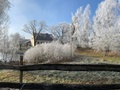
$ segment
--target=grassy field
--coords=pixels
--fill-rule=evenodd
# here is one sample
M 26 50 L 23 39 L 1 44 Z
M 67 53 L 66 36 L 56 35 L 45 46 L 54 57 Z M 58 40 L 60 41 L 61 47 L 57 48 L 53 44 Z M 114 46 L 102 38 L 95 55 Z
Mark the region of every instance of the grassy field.
M 67 83 L 72 84 L 70 83 L 75 84 L 108 84 L 115 83 L 113 84 L 118 83 L 116 84 L 120 83 L 120 73 L 118 72 L 95 72 L 97 71 L 93 72 L 84 72 L 86 71 L 79 72 L 75 72 L 71 71 L 73 72 L 61 71 L 35 71 L 33 72 L 24 72 L 24 75 L 23 82 L 38 83 Z M 77 58 L 75 58 L 71 61 L 65 62 L 62 63 L 69 63 L 67 64 L 75 63 L 73 64 L 86 63 L 105 63 L 103 62 L 108 63 L 106 62 L 111 63 L 120 63 L 120 56 L 115 55 L 114 57 L 113 55 L 107 56 L 103 56 L 102 53 L 98 52 L 94 52 L 91 50 L 79 50 L 75 52 L 77 53 L 76 54 Z M 0 72 L 0 82 L 19 82 L 19 72 L 17 71 L 9 71 L 3 70 L 1 71 Z
M 120 73 L 116 72 L 89 72 L 81 71 L 83 72 L 74 72 L 58 71 L 38 71 L 34 72 L 24 72 L 24 76 L 23 81 L 25 83 L 29 82 L 30 83 L 59 83 L 74 84 L 109 84 L 114 83 L 119 84 L 120 82 Z M 19 82 L 19 72 L 15 71 L 6 71 L 4 70 L 0 72 L 0 82 Z
M 81 55 L 88 56 L 100 59 L 102 63 L 102 60 L 104 62 L 105 60 L 105 62 L 118 63 L 116 64 L 120 63 L 120 55 L 119 55 L 112 53 L 108 53 L 108 56 L 104 56 L 102 52 L 94 52 L 96 51 L 89 49 L 85 50 L 81 49 L 83 50 L 80 49 L 76 51 L 77 56 L 78 55 Z

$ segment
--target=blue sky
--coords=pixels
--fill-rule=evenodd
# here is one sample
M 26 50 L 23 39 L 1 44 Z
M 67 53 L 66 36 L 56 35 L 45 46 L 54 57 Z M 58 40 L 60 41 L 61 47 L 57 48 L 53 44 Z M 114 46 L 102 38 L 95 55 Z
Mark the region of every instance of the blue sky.
M 102 0 L 8 0 L 10 1 L 12 5 L 10 11 L 9 9 L 10 23 L 11 21 L 9 32 L 12 33 L 19 32 L 21 35 L 27 37 L 25 38 L 30 38 L 30 35 L 25 33 L 25 32 L 22 31 L 23 25 L 27 23 L 32 20 L 36 20 L 39 21 L 44 20 L 49 26 L 57 24 L 62 22 L 66 22 L 71 23 L 71 13 L 73 13 L 73 15 L 80 6 L 86 7 L 85 6 L 88 4 L 90 4 L 91 8 L 91 18 L 95 13 L 95 11 L 98 5 L 101 1 L 104 1 Z

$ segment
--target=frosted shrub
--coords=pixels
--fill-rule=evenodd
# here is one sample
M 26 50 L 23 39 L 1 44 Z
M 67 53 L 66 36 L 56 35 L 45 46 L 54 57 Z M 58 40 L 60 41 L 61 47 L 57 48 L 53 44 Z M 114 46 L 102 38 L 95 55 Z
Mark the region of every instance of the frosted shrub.
M 76 48 L 76 46 L 72 46 L 72 48 L 71 50 L 71 45 L 69 44 L 62 44 L 58 42 L 52 42 L 50 43 L 44 43 L 31 48 L 26 51 L 24 57 L 25 62 L 30 63 L 56 63 L 60 61 L 65 61 L 71 59 L 71 53 L 75 53 L 74 52 Z

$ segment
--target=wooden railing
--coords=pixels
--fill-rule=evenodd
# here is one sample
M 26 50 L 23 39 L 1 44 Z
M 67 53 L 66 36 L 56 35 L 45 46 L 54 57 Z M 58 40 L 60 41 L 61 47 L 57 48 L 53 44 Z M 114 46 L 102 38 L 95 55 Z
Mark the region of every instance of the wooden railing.
M 28 71 L 43 70 L 54 70 L 69 71 L 111 71 L 120 72 L 120 65 L 114 64 L 36 64 L 34 65 L 19 65 L 21 66 L 17 65 L 19 66 L 15 65 L 0 65 L 0 70 L 6 69 L 7 70 L 13 70 Z
M 10 88 L 21 89 L 19 88 L 26 89 L 32 89 L 37 90 L 35 89 L 42 90 L 109 90 L 120 89 L 120 84 L 109 84 L 93 85 L 89 85 L 85 84 L 87 85 L 75 84 L 55 84 L 39 83 L 24 83 L 22 82 L 23 76 L 23 72 L 26 71 L 43 70 L 53 70 L 70 71 L 109 71 L 120 72 L 120 65 L 112 64 L 39 64 L 35 65 L 21 65 L 17 66 L 9 65 L 0 65 L 0 70 L 4 70 L 2 69 L 9 70 L 16 70 L 20 71 L 20 82 L 18 83 L 1 82 L 0 83 L 0 88 Z

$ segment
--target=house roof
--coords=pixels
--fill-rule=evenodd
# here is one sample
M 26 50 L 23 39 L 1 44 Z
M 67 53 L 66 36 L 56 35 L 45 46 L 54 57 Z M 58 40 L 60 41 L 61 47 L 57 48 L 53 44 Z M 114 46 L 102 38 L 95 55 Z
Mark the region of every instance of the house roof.
M 41 34 L 35 33 L 35 39 L 38 40 L 43 40 L 52 41 L 53 39 L 53 38 L 52 34 L 44 33 L 39 33 Z

